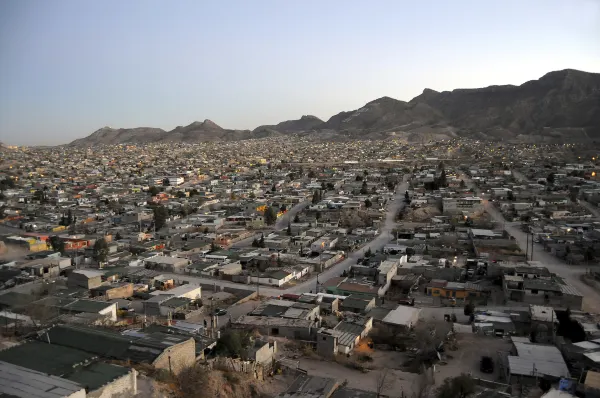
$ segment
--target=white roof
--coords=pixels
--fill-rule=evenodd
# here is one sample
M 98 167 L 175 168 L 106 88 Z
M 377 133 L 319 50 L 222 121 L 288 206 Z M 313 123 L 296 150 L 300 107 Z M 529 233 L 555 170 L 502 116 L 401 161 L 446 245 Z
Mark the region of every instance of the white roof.
M 399 305 L 397 308 L 391 311 L 381 320 L 385 323 L 410 327 L 414 325 L 419 317 L 420 309 L 412 307 Z
M 85 391 L 84 387 L 72 381 L 55 376 L 49 375 L 26 368 L 1 361 L 0 362 L 0 393 L 16 397 L 31 398 L 60 398 L 74 394 L 83 391 L 81 396 L 85 396 Z
M 187 284 L 173 288 L 169 290 L 157 290 L 149 294 L 156 296 L 159 295 L 171 295 L 175 297 L 178 297 L 194 291 L 198 289 L 200 292 L 201 288 L 199 285 Z

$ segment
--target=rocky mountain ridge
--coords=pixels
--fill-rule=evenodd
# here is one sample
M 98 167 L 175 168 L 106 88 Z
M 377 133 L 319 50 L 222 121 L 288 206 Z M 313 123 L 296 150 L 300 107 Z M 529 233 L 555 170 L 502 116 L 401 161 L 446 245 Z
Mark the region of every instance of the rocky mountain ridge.
M 179 126 L 170 131 L 146 127 L 127 129 L 103 128 L 84 138 L 73 141 L 71 145 L 84 146 L 127 143 L 229 141 L 297 134 L 310 134 L 319 139 L 383 139 L 392 138 L 416 141 L 443 139 L 459 136 L 469 136 L 484 139 L 554 139 L 591 140 L 600 137 L 600 74 L 567 69 L 548 73 L 539 79 L 530 81 L 518 86 L 511 85 L 493 86 L 475 89 L 458 89 L 440 92 L 425 88 L 423 93 L 407 102 L 387 97 L 376 99 L 355 110 L 341 112 L 324 121 L 314 116 L 303 116 L 299 119 L 286 121 L 273 125 L 264 125 L 251 130 L 238 130 L 224 129 L 211 121 L 195 122 L 187 126 Z

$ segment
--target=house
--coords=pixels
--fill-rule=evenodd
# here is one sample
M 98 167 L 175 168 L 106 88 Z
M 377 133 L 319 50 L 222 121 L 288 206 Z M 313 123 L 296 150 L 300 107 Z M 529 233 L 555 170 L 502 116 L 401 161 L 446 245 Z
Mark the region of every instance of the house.
M 155 291 L 149 294 L 156 296 L 157 295 L 168 295 L 172 297 L 185 298 L 192 300 L 197 300 L 201 298 L 201 286 L 194 284 L 188 283 L 190 284 L 184 284 L 168 290 Z
M 194 364 L 196 360 L 195 340 L 191 337 L 165 333 L 154 333 L 150 336 L 137 337 L 129 335 L 125 336 L 109 330 L 70 325 L 60 325 L 50 328 L 40 339 L 47 339 L 53 345 L 71 348 L 110 360 L 130 361 L 134 363 L 148 363 L 156 369 L 160 369 L 177 374 L 181 370 Z
M 480 285 L 468 282 L 464 283 L 454 282 L 450 282 L 443 280 L 439 280 L 433 279 L 426 288 L 426 294 L 430 296 L 446 298 L 465 299 L 472 297 L 481 297 L 484 293 L 483 289 Z
M 128 298 L 133 296 L 133 284 L 125 282 L 123 283 L 119 283 L 107 284 L 99 286 L 90 290 L 91 297 L 102 297 L 107 300 L 119 299 L 124 298 Z
M 544 378 L 556 382 L 562 378 L 569 378 L 570 376 L 567 366 L 559 349 L 556 346 L 531 343 L 528 338 L 516 337 L 512 337 L 513 348 L 510 355 L 507 356 L 507 366 L 505 370 L 506 381 L 510 384 L 519 383 L 529 385 L 537 385 L 539 379 Z
M 95 354 L 57 344 L 49 344 L 43 341 L 30 341 L 25 343 L 0 351 L 0 395 L 9 394 L 10 397 L 64 397 L 75 398 L 117 396 L 134 396 L 137 392 L 137 370 L 99 361 Z
M 371 309 L 375 307 L 375 297 L 368 298 L 364 298 L 356 297 L 351 295 L 343 300 L 340 305 L 339 308 L 340 311 L 345 311 L 364 314 L 368 313 Z
M 252 360 L 258 363 L 265 364 L 271 364 L 274 359 L 277 352 L 277 342 L 275 341 L 271 342 L 258 339 L 253 341 L 253 345 L 249 348 L 248 357 Z
M 414 327 L 419 320 L 420 310 L 419 308 L 410 307 L 410 306 L 399 305 L 396 309 L 392 310 L 383 318 L 381 322 L 386 325 L 396 328 L 404 330 L 410 329 Z
M 337 237 L 324 236 L 320 238 L 310 244 L 311 251 L 319 253 L 325 251 L 331 250 L 334 248 L 338 241 Z
M 343 354 L 347 354 L 351 353 L 360 340 L 366 337 L 372 328 L 373 324 L 373 318 L 365 316 L 355 315 L 346 318 L 331 329 L 325 328 L 320 328 L 317 333 L 317 352 L 322 355 L 327 356 L 334 355 L 338 353 Z
M 148 258 L 144 262 L 146 268 L 151 269 L 164 270 L 174 272 L 180 271 L 184 269 L 189 264 L 189 260 L 185 258 L 173 257 L 159 255 Z
M 231 323 L 231 328 L 235 329 L 258 330 L 263 336 L 279 336 L 291 339 L 309 340 L 314 341 L 316 337 L 316 333 L 318 328 L 318 323 L 313 320 L 305 319 L 287 318 L 247 315 L 243 315 Z
M 90 289 L 98 287 L 102 284 L 102 277 L 104 273 L 99 271 L 87 270 L 74 270 L 68 275 L 67 285 L 70 287 L 81 287 L 86 289 Z
M 117 308 L 116 303 L 107 302 L 92 300 L 80 299 L 61 306 L 61 311 L 76 313 L 96 314 L 101 318 L 105 318 L 116 323 L 117 319 Z

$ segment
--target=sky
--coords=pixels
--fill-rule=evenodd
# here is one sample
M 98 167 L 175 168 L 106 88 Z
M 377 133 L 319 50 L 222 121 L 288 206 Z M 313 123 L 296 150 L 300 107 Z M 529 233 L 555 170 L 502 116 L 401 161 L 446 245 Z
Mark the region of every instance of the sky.
M 168 129 L 208 119 L 225 128 L 249 129 L 311 114 L 326 120 L 338 112 L 356 109 L 377 98 L 387 96 L 408 101 L 428 87 L 439 91 L 502 84 L 521 84 L 551 71 L 569 68 L 600 73 L 600 0 L 376 0 L 231 1 L 77 0 L 0 0 L 0 141 L 14 145 L 60 145 L 88 135 L 102 127 L 125 128 L 147 126 Z

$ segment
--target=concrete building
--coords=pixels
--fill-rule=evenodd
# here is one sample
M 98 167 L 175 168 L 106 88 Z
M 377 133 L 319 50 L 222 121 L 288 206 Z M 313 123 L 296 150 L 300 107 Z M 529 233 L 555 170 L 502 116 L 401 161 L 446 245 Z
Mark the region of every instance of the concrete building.
M 123 298 L 128 298 L 133 296 L 133 283 L 116 283 L 112 284 L 108 284 L 97 287 L 90 290 L 91 297 L 102 297 L 107 300 L 111 300 Z
M 561 379 L 570 377 L 569 371 L 561 353 L 557 347 L 550 345 L 535 344 L 530 342 L 528 338 L 518 337 L 512 337 L 513 347 L 511 354 L 507 356 L 507 365 L 505 372 L 506 381 L 510 384 L 519 383 L 530 385 L 537 385 L 537 381 L 541 378 L 546 378 L 552 381 L 557 381 Z
M 86 392 L 84 387 L 76 382 L 8 363 L 0 361 L 0 396 L 27 398 L 35 397 L 54 398 L 86 398 Z
M 399 305 L 396 309 L 392 310 L 382 319 L 382 323 L 391 326 L 395 328 L 406 329 L 410 329 L 415 326 L 419 319 L 420 309 L 408 306 Z
M 181 271 L 190 264 L 189 260 L 185 258 L 173 257 L 159 255 L 148 258 L 144 262 L 146 268 L 167 271 L 176 272 Z
M 0 351 L 0 393 L 9 393 L 13 396 L 28 397 L 60 397 L 79 398 L 83 397 L 100 398 L 118 396 L 134 396 L 137 392 L 137 370 L 98 361 L 96 354 L 57 344 L 50 344 L 39 341 L 31 341 Z M 41 395 L 35 395 L 39 390 Z
M 98 287 L 102 284 L 102 278 L 103 272 L 90 270 L 73 270 L 68 277 L 67 285 L 70 287 L 82 287 L 86 289 L 90 289 Z

